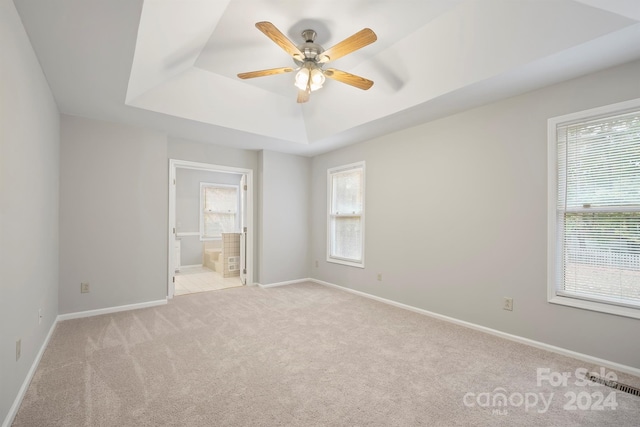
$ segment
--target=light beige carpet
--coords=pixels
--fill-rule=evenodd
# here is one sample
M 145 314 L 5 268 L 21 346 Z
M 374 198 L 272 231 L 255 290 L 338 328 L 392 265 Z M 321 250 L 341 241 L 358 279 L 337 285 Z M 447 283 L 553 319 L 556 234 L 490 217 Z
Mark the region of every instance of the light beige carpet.
M 425 426 L 437 425 L 572 426 L 640 425 L 640 397 L 614 391 L 615 409 L 602 400 L 602 411 L 594 406 L 600 395 L 608 398 L 611 388 L 575 385 L 575 378 L 569 378 L 568 385 L 537 384 L 537 368 L 547 369 L 548 378 L 556 378 L 553 373 L 576 372 L 584 363 L 319 285 L 308 283 L 268 289 L 246 287 L 182 296 L 158 307 L 61 322 L 56 329 L 15 419 L 14 426 Z M 576 409 L 565 409 L 574 392 Z

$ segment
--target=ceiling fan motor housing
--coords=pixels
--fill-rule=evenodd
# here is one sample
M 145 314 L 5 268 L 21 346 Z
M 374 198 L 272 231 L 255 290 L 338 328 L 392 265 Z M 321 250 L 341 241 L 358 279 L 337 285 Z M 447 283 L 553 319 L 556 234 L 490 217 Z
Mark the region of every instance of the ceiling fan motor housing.
M 302 66 L 305 62 L 310 61 L 317 63 L 319 59 L 319 55 L 324 52 L 324 48 L 320 44 L 315 43 L 316 33 L 314 30 L 308 29 L 302 32 L 301 34 L 305 41 L 306 42 L 297 47 L 304 56 L 303 60 L 294 57 L 294 61 L 298 66 Z

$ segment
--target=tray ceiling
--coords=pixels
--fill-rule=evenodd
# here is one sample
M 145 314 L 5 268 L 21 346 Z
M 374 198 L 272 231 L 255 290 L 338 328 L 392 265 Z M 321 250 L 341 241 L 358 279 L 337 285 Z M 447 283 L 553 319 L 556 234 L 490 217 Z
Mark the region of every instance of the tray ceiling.
M 433 119 L 487 102 L 640 58 L 640 8 L 636 0 L 564 0 L 550 1 L 528 0 L 372 0 L 302 2 L 291 0 L 130 0 L 124 3 L 99 0 L 14 0 L 61 111 L 65 113 L 146 126 L 167 132 L 172 136 L 250 149 L 266 149 L 311 155 Z M 375 30 L 379 41 L 332 63 L 333 67 L 366 77 L 376 83 L 366 92 L 331 80 L 305 104 L 297 104 L 292 73 L 240 81 L 236 73 L 295 65 L 289 56 L 253 26 L 257 21 L 271 21 L 296 44 L 302 42 L 299 32 L 310 27 L 318 33 L 316 41 L 327 48 L 365 27 Z

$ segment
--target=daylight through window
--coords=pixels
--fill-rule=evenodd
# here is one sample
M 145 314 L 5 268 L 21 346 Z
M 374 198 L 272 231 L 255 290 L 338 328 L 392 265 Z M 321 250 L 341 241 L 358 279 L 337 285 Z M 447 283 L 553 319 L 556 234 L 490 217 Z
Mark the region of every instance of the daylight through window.
M 582 307 L 640 317 L 640 269 L 640 105 L 634 108 L 615 111 L 594 117 L 573 117 L 565 122 L 551 121 L 556 156 L 555 221 L 555 274 L 553 287 L 550 291 L 550 301 L 562 303 L 562 299 L 582 300 Z M 605 308 L 613 305 L 620 308 Z
M 359 267 L 364 267 L 364 197 L 365 167 L 364 162 L 361 162 L 328 170 L 328 190 L 329 198 L 328 203 L 329 207 L 328 218 L 328 261 Z
M 201 207 L 200 230 L 201 240 L 220 238 L 222 233 L 237 232 L 238 194 L 239 190 L 238 186 L 205 183 L 201 183 Z

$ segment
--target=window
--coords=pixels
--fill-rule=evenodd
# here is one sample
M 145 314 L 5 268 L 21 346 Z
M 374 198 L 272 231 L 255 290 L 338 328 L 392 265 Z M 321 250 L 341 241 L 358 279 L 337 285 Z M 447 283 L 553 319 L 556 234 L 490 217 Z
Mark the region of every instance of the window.
M 364 162 L 328 169 L 328 236 L 327 261 L 364 268 L 364 210 L 365 178 L 365 166 Z
M 640 99 L 556 118 L 549 120 L 549 258 L 548 296 L 550 302 L 626 316 L 640 318 Z
M 217 239 L 221 238 L 221 233 L 233 232 L 237 232 L 237 218 L 239 198 L 238 196 L 239 190 L 239 186 L 205 183 L 200 183 L 200 234 L 201 240 Z

